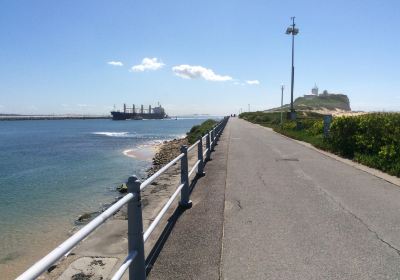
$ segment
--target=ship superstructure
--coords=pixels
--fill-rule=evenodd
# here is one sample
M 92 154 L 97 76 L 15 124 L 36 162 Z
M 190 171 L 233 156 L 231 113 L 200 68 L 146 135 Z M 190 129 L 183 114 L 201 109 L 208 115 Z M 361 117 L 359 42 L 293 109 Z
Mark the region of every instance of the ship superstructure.
M 135 120 L 148 119 L 161 119 L 168 118 L 168 116 L 165 112 L 164 108 L 159 104 L 159 105 L 153 108 L 149 105 L 148 109 L 146 108 L 142 105 L 138 108 L 137 108 L 134 103 L 131 108 L 128 108 L 125 103 L 122 110 L 124 111 L 117 111 L 115 110 L 111 112 L 111 113 L 113 120 L 124 120 L 131 119 Z

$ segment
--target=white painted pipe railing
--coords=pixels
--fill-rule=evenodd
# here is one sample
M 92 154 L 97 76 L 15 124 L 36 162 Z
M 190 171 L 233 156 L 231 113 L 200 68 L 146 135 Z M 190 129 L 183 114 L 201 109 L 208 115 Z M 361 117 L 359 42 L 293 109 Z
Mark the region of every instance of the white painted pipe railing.
M 149 185 L 163 173 L 177 162 L 185 155 L 182 152 L 181 154 L 171 161 L 166 165 L 159 170 L 154 174 L 144 181 L 141 185 L 140 189 L 142 190 Z
M 201 162 L 199 159 L 192 168 L 188 175 L 190 177 L 194 172 L 194 170 L 195 172 L 197 167 L 198 169 L 198 167 Z
M 175 192 L 164 206 L 162 209 L 151 224 L 143 235 L 144 242 L 146 242 L 149 237 L 161 219 L 167 211 L 172 203 L 180 192 L 184 185 L 182 183 L 177 189 Z
M 121 279 L 124 274 L 131 264 L 137 255 L 137 252 L 135 251 L 131 253 L 130 253 L 126 259 L 124 261 L 118 270 L 114 275 L 112 278 L 112 280 L 117 280 Z
M 35 279 L 45 272 L 51 266 L 67 254 L 81 241 L 113 215 L 126 204 L 128 204 L 128 256 L 114 275 L 111 280 L 119 280 L 129 268 L 129 280 L 146 280 L 144 244 L 148 239 L 176 198 L 180 192 L 181 198 L 179 206 L 185 209 L 191 208 L 189 178 L 197 168 L 197 176 L 204 176 L 204 166 L 206 161 L 210 160 L 210 156 L 229 118 L 230 117 L 226 117 L 205 135 L 201 137 L 190 147 L 182 146 L 181 153 L 175 158 L 143 182 L 139 181 L 136 176 L 130 176 L 127 184 L 129 193 L 119 200 L 77 232 L 32 266 L 17 278 L 17 280 Z M 181 182 L 174 193 L 163 207 L 143 235 L 143 228 L 141 200 L 141 190 L 148 186 L 168 169 L 178 162 L 180 160 L 181 170 Z M 188 170 L 188 152 L 192 151 L 197 145 L 198 159 L 189 172 Z M 206 140 L 206 148 L 203 153 L 203 141 Z
M 200 141 L 201 140 L 197 140 L 193 145 L 192 143 L 192 147 L 191 145 L 187 150 L 189 152 L 197 146 Z

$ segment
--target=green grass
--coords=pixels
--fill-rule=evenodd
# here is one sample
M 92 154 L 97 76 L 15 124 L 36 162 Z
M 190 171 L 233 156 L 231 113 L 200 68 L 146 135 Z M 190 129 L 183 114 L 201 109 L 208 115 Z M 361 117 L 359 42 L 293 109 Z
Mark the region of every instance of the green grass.
M 326 108 L 331 110 L 338 109 L 346 110 L 350 110 L 350 105 L 348 97 L 346 95 L 338 94 L 332 94 L 325 96 L 323 95 L 317 96 L 312 99 L 307 99 L 303 97 L 300 97 L 295 100 L 294 103 L 295 108 L 302 109 L 306 108 L 309 109 L 319 109 Z
M 328 95 L 320 95 L 310 99 L 303 97 L 299 97 L 294 100 L 294 107 L 298 112 L 302 110 L 320 110 L 324 108 L 329 110 L 333 110 L 337 109 L 351 111 L 349 98 L 343 94 L 330 94 Z M 283 110 L 288 111 L 289 109 L 289 104 L 285 104 L 282 109 L 279 107 L 268 110 L 268 112 L 274 112 Z
M 273 130 L 291 138 L 309 143 L 316 147 L 320 149 L 326 150 L 330 150 L 330 145 L 328 141 L 324 137 L 322 133 L 321 134 L 313 135 L 309 134 L 307 131 L 303 130 L 286 130 L 279 128 L 281 127 L 277 127 Z
M 200 125 L 197 125 L 193 126 L 189 132 L 188 131 L 187 136 L 189 144 L 192 144 L 196 142 L 200 136 L 202 136 L 209 132 L 217 123 L 217 121 L 210 119 L 209 119 L 205 121 Z

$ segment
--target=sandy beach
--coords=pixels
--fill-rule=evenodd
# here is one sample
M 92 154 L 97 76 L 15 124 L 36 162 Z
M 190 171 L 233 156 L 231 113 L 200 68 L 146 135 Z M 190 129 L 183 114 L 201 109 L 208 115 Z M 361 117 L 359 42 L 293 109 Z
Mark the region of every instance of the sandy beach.
M 124 150 L 123 153 L 125 156 L 141 160 L 150 161 L 152 161 L 153 157 L 159 152 L 162 146 L 163 142 L 152 142 L 150 143 L 141 145 L 135 148 L 131 149 Z

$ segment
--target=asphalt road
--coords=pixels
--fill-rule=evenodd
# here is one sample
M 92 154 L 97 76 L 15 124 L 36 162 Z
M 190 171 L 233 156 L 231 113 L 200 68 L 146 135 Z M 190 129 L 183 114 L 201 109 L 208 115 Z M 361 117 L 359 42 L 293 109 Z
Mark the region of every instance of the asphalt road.
M 222 263 L 222 279 L 400 279 L 400 188 L 383 180 L 310 149 L 262 127 L 237 119 L 231 119 L 230 124 L 229 151 L 228 156 Z
M 206 177 L 200 179 L 192 194 L 193 208 L 183 213 L 176 223 L 153 267 L 148 279 L 362 279 L 400 279 L 400 188 L 379 178 L 322 154 L 264 128 L 231 117 L 212 160 L 206 165 Z
M 193 203 L 193 207 L 180 215 L 176 222 L 152 268 L 148 278 L 150 280 L 187 280 L 191 279 L 202 280 L 220 279 L 220 264 L 221 258 L 225 194 L 226 172 L 228 150 L 229 130 L 227 127 L 221 137 L 219 142 L 211 156 L 212 160 L 207 162 L 204 170 L 206 175 L 198 180 L 191 194 L 190 198 Z

